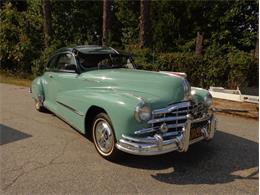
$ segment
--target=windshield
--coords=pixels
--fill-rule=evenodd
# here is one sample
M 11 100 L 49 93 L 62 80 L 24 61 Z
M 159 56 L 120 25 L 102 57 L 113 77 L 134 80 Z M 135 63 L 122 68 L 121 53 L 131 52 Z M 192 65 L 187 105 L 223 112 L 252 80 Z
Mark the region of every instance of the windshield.
M 129 56 L 125 55 L 115 54 L 78 54 L 78 58 L 80 66 L 80 68 L 83 72 L 86 71 L 91 70 L 102 69 L 121 68 L 134 69 L 134 64 L 133 66 L 132 60 Z

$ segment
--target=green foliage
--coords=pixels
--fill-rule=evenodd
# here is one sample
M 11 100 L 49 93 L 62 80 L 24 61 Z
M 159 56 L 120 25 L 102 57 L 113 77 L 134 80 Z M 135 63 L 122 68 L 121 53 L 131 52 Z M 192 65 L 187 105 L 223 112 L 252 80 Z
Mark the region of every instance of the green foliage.
M 0 33 L 1 55 L 0 59 L 1 61 L 1 69 L 13 69 L 19 71 L 31 72 L 31 61 L 33 60 L 33 56 L 37 55 L 39 52 L 38 48 L 41 47 L 41 43 L 42 41 L 41 37 L 42 33 L 41 26 L 41 18 L 36 17 L 39 13 L 39 9 L 36 7 L 40 4 L 37 4 L 38 1 L 31 1 L 28 3 L 34 5 L 29 8 L 27 12 L 18 12 L 15 7 L 13 7 L 11 3 L 6 3 L 1 10 L 1 29 Z
M 81 45 L 86 44 L 100 44 L 101 42 L 102 13 L 102 2 L 100 1 L 92 2 L 94 1 L 65 1 L 54 0 L 52 3 L 52 26 L 54 33 L 53 40 L 57 40 L 62 43 L 62 47 L 73 44 Z
M 40 56 L 32 61 L 32 71 L 33 75 L 31 76 L 35 77 L 40 75 L 44 72 L 44 68 L 45 68 L 47 64 L 49 59 L 54 52 L 58 49 L 61 47 L 59 47 L 60 43 L 56 44 L 53 43 L 51 46 L 43 50 L 40 54 Z
M 153 56 L 151 55 L 152 53 L 150 49 L 149 48 L 145 48 L 141 49 L 137 44 L 132 44 L 127 46 L 126 50 L 134 56 L 135 62 L 138 66 L 142 67 L 142 69 L 150 70 L 155 69 L 155 65 L 154 67 L 152 63 Z
M 151 61 L 152 58 L 150 49 L 138 49 L 133 46 L 128 49 L 135 55 L 139 57 L 135 59 L 136 64 L 141 65 L 141 69 L 151 70 L 156 71 L 164 71 L 185 72 L 187 75 L 189 80 L 193 86 L 207 87 L 212 86 L 222 86 L 230 88 L 243 87 L 248 85 L 252 86 L 252 83 L 256 84 L 258 81 L 258 75 L 256 70 L 258 65 L 258 61 L 256 60 L 248 53 L 237 50 L 230 51 L 227 56 L 219 55 L 223 52 L 220 50 L 227 50 L 227 48 L 220 48 L 219 51 L 215 48 L 214 51 L 212 48 L 208 50 L 205 56 L 201 57 L 197 56 L 193 53 L 189 52 L 185 52 L 159 53 L 155 54 L 154 58 L 154 62 Z
M 227 63 L 230 67 L 230 71 L 228 77 L 228 84 L 230 88 L 234 88 L 237 86 L 247 86 L 247 85 L 246 81 L 249 68 L 249 66 L 252 62 L 252 56 L 251 56 L 247 53 L 240 51 L 236 51 L 236 52 L 228 54 Z
M 180 72 L 185 72 L 187 75 L 189 80 L 192 84 L 197 86 L 200 85 L 200 82 L 204 75 L 202 74 L 206 71 L 200 71 L 203 67 L 203 59 L 200 57 L 195 56 L 193 53 L 185 53 L 177 52 L 175 53 L 162 53 L 158 55 L 157 59 L 157 63 L 160 64 L 160 70 Z
M 136 1 L 129 1 L 115 0 L 115 5 L 114 3 L 115 9 L 115 15 L 117 19 L 121 24 L 121 40 L 122 44 L 126 46 L 129 44 L 133 44 L 138 42 L 138 36 L 139 30 L 138 25 L 139 27 L 139 22 L 140 2 Z

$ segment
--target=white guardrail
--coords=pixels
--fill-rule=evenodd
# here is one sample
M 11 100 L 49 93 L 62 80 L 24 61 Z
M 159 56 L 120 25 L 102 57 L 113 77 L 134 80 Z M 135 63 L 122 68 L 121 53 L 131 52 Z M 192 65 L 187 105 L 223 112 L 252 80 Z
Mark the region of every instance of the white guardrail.
M 256 103 L 257 105 L 259 102 L 259 96 L 245 95 L 241 94 L 241 91 L 239 89 L 235 90 L 224 89 L 223 87 L 210 87 L 209 91 L 214 98 L 224 99 L 233 101 L 244 102 Z

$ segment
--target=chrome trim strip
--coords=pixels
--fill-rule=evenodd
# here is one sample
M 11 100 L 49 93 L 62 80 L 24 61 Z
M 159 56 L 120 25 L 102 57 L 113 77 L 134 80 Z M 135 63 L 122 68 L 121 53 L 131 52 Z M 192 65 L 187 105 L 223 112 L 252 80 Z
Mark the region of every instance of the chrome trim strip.
M 172 112 L 173 110 L 187 107 L 191 106 L 191 103 L 188 101 L 184 102 L 182 102 L 172 105 L 171 105 L 165 108 L 159 109 L 153 111 L 152 114 L 164 114 Z
M 56 102 L 65 107 L 69 109 L 75 113 L 80 116 L 84 116 L 84 114 L 74 108 L 63 103 L 57 100 L 56 101 Z
M 78 128 L 76 127 L 71 123 L 63 117 L 61 115 L 57 114 L 55 114 L 57 113 L 45 105 L 46 108 L 54 114 L 56 115 L 54 116 L 56 116 L 60 119 L 62 120 L 73 128 L 75 129 L 81 133 L 86 133 L 84 132 Z
M 135 138 L 123 135 L 122 136 L 123 138 L 127 140 L 136 142 L 149 143 L 153 143 L 154 139 L 153 137 L 141 138 Z
M 139 130 L 138 130 L 133 133 L 137 135 L 140 134 L 151 133 L 159 130 L 160 127 L 156 127 L 152 128 L 146 128 Z M 180 123 L 178 124 L 171 124 L 167 125 L 168 129 L 182 127 L 186 124 L 184 123 Z
M 185 116 L 171 117 L 166 117 L 155 119 L 150 120 L 146 123 L 150 124 L 162 122 L 173 121 L 174 120 L 178 120 L 187 119 L 187 115 L 183 115 Z
M 140 134 L 151 133 L 156 131 L 160 128 L 156 129 L 158 128 L 143 128 L 145 129 L 138 130 L 133 133 L 136 134 Z
M 188 113 L 188 110 L 185 110 L 181 111 L 175 111 L 170 113 L 173 114 L 180 114 L 187 113 L 188 115 L 187 111 Z
M 177 124 L 170 124 L 166 126 L 170 129 L 173 128 L 183 127 L 185 124 L 186 123 L 179 123 Z
M 163 137 L 172 136 L 176 136 L 181 133 L 179 132 L 181 131 L 172 131 L 174 132 L 169 132 L 163 133 L 162 137 L 163 135 Z
M 63 69 L 59 69 L 58 73 L 59 72 L 69 73 L 73 73 L 78 74 L 73 70 L 69 70 Z M 76 66 L 76 65 L 75 64 L 75 66 Z
M 123 144 L 130 145 L 130 146 L 138 148 L 139 146 L 140 145 L 133 142 L 122 139 L 120 139 L 119 142 Z

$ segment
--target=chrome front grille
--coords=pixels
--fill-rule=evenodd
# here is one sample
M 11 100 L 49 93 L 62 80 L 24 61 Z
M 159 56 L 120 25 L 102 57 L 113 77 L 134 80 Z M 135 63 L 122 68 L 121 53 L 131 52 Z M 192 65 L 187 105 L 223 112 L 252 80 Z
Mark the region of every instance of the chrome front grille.
M 167 126 L 168 130 L 168 131 L 163 133 L 164 138 L 165 137 L 169 136 L 178 135 L 180 131 L 181 132 L 189 115 L 194 119 L 197 119 L 202 117 L 207 113 L 207 109 L 205 107 L 202 103 L 196 104 L 192 102 L 188 101 L 184 102 L 182 102 L 170 105 L 168 107 L 161 109 L 154 110 L 152 113 L 152 119 L 147 122 L 152 126 L 150 128 L 142 129 L 135 132 L 135 134 L 146 134 L 154 132 L 160 132 L 161 130 L 162 125 Z

